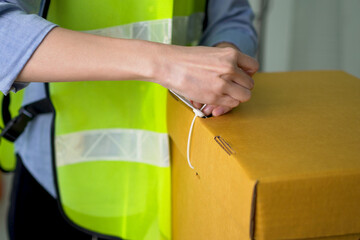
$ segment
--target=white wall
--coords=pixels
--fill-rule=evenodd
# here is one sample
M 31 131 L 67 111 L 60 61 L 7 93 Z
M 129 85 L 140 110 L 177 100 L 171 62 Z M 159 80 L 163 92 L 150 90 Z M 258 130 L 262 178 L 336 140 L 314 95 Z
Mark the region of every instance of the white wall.
M 290 63 L 292 39 L 292 28 L 294 20 L 294 0 L 276 0 L 274 1 L 270 1 L 267 16 L 264 20 L 265 29 L 264 36 L 265 40 L 263 64 L 263 71 L 288 71 L 290 68 Z
M 264 34 L 265 39 L 264 50 L 264 59 L 262 63 L 263 71 L 281 71 L 302 70 L 325 69 L 341 69 L 360 77 L 360 32 L 360 14 L 357 13 L 360 9 L 360 1 L 356 0 L 281 0 L 270 0 L 267 18 L 265 20 L 266 28 Z M 250 0 L 253 6 L 257 6 L 259 0 Z
M 360 9 L 360 0 L 347 0 L 342 2 L 341 9 L 341 21 L 342 19 L 341 31 L 340 33 L 342 37 L 341 40 L 341 68 L 350 73 L 360 78 L 360 17 L 359 13 Z

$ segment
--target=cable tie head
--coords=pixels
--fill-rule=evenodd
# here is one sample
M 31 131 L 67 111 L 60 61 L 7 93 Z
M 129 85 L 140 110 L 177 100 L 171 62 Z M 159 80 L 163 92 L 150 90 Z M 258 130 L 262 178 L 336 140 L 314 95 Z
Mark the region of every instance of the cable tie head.
M 201 118 L 205 117 L 205 115 L 201 110 L 197 109 L 193 109 L 193 111 L 197 117 L 201 117 Z

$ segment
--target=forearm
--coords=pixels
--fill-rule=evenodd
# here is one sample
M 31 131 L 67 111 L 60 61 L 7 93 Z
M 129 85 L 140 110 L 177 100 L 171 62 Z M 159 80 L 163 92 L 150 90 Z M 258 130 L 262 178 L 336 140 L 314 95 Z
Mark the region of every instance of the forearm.
M 77 81 L 108 80 L 126 80 L 131 79 L 146 80 L 153 77 L 154 66 L 156 62 L 157 51 L 159 50 L 158 44 L 144 41 L 108 38 L 64 29 L 58 27 L 54 29 L 48 34 L 22 70 L 16 81 L 23 82 L 54 82 Z
M 231 48 L 195 47 L 189 47 L 175 46 L 139 40 L 129 40 L 104 37 L 58 28 L 54 28 L 45 38 L 33 54 L 19 75 L 16 81 L 23 82 L 44 82 L 126 80 L 138 80 L 151 81 L 173 90 L 192 100 L 203 103 L 234 107 L 250 98 L 253 81 L 244 71 L 256 71 L 257 65 L 255 60 Z

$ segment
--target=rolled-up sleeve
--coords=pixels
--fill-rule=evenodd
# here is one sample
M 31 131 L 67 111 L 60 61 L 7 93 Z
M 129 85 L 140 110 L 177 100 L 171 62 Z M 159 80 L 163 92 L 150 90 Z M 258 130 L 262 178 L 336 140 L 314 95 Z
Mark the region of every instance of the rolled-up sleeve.
M 0 2 L 0 91 L 6 95 L 10 90 L 17 90 L 25 85 L 24 84 L 14 83 L 18 75 L 39 45 L 50 30 L 56 26 L 55 24 L 51 23 L 40 17 L 34 14 L 27 14 L 16 5 L 9 3 Z
M 246 54 L 254 57 L 256 53 L 257 43 L 257 37 L 256 32 L 252 24 L 254 17 L 254 15 L 248 1 L 244 0 L 208 0 L 207 14 L 206 27 L 202 38 L 199 45 L 212 46 L 222 42 L 228 42 L 233 44 Z

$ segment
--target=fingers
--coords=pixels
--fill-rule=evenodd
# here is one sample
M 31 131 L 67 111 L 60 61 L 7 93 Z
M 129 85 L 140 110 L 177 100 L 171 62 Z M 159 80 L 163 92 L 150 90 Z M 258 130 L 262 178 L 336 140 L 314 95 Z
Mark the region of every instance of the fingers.
M 232 108 L 223 106 L 212 105 L 208 105 L 203 109 L 203 113 L 207 116 L 209 116 L 211 114 L 216 117 L 224 114 L 230 111 L 231 111 Z
M 217 101 L 216 105 L 219 105 L 231 108 L 233 108 L 237 107 L 240 103 L 241 101 L 238 100 L 228 95 L 224 95 Z
M 202 111 L 208 116 L 211 112 L 215 116 L 219 116 L 228 112 L 235 107 L 240 103 L 248 101 L 251 97 L 251 91 L 254 87 L 254 81 L 251 76 L 257 72 L 259 65 L 257 61 L 251 57 L 247 55 L 235 50 L 236 55 L 237 59 L 237 66 L 234 67 L 231 72 L 226 73 L 220 76 L 221 79 L 226 81 L 227 83 L 223 84 L 223 93 L 225 93 L 223 97 L 218 99 L 218 106 L 214 105 L 210 105 Z
M 240 68 L 249 75 L 251 76 L 257 72 L 259 68 L 259 63 L 253 58 L 243 53 L 239 52 L 238 55 L 238 59 L 237 63 L 239 68 Z
M 224 106 L 211 105 L 207 105 L 202 111 L 206 116 L 212 115 L 213 116 L 219 116 L 224 114 L 230 111 L 231 111 L 232 108 Z M 199 109 L 204 105 L 202 104 L 197 102 L 191 101 L 194 107 Z
M 193 106 L 198 109 L 199 109 L 204 105 L 202 104 L 201 103 L 192 101 Z
M 212 112 L 212 115 L 216 117 L 227 113 L 227 112 L 231 111 L 232 108 L 227 107 L 223 106 L 218 106 L 214 108 Z
M 239 105 L 239 103 L 248 101 L 251 96 L 251 90 L 231 80 L 225 80 L 219 77 L 212 81 L 212 90 L 206 94 L 202 93 L 195 97 L 193 101 L 193 105 L 197 108 L 201 108 L 201 104 L 198 104 L 199 101 L 212 105 L 219 105 L 228 107 L 233 108 Z M 191 96 L 184 96 L 188 98 L 191 98 Z M 199 98 L 202 94 L 203 98 Z M 228 78 L 231 79 L 233 78 Z
M 243 87 L 248 89 L 251 90 L 254 88 L 254 80 L 246 73 L 239 68 L 235 67 L 233 71 L 235 72 L 227 74 L 221 76 L 221 78 L 227 81 L 232 81 L 242 86 Z
M 216 107 L 216 105 L 207 105 L 202 111 L 206 116 L 210 116 L 208 115 L 212 114 L 212 112 Z
M 217 101 L 212 104 L 207 106 L 203 109 L 203 113 L 207 116 L 211 114 L 214 116 L 219 116 L 228 112 L 233 108 L 237 106 L 241 103 L 248 101 L 251 97 L 251 90 L 254 85 L 253 80 L 246 74 L 240 70 L 237 74 L 223 76 L 218 80 L 221 81 L 223 86 L 222 88 L 223 96 L 217 97 Z M 194 106 L 199 108 L 202 105 L 197 103 Z
M 220 115 L 232 108 L 236 107 L 240 103 L 248 101 L 251 97 L 251 91 L 254 87 L 254 83 L 253 79 L 239 68 L 235 68 L 232 73 L 228 73 L 217 78 L 217 80 L 215 79 L 211 82 L 215 82 L 213 89 L 212 96 L 208 95 L 209 98 L 205 101 L 213 106 L 218 105 L 226 108 L 220 108 L 214 112 L 216 115 Z M 208 115 L 216 108 L 214 107 L 212 109 L 209 106 L 204 113 Z M 202 104 L 193 101 L 193 105 L 197 108 L 201 108 Z
M 231 107 L 235 107 L 229 104 L 233 101 L 232 100 L 238 101 L 240 103 L 248 101 L 251 97 L 251 90 L 233 81 L 227 81 L 225 85 L 224 90 L 223 90 L 225 95 L 221 101 L 223 103 L 217 104 L 219 105 Z M 236 107 L 238 105 L 237 103 Z

